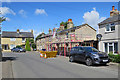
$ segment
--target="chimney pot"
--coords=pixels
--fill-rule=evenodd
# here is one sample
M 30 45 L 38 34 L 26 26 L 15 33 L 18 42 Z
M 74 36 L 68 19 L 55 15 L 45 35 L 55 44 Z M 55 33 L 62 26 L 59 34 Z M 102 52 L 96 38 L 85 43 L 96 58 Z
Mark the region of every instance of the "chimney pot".
M 72 22 L 72 19 L 68 19 L 68 22 Z
M 18 34 L 20 32 L 18 28 L 17 31 Z
M 114 10 L 117 11 L 117 9 Z
M 112 11 L 114 11 L 115 6 L 112 6 Z

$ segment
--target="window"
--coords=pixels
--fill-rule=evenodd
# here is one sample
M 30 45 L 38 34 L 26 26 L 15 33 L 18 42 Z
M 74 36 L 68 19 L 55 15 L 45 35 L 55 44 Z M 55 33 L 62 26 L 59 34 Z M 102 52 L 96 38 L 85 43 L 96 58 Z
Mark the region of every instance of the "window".
M 108 45 L 109 44 L 105 43 L 105 52 L 109 53 L 108 52 Z
M 104 43 L 105 52 L 107 53 L 111 53 L 116 54 L 118 53 L 118 42 L 115 42 L 111 43 Z
M 25 38 L 22 38 L 22 42 L 25 42 Z
M 12 49 L 17 46 L 13 44 L 11 44 L 10 47 L 10 49 Z
M 116 31 L 115 30 L 115 24 L 113 23 L 111 24 L 107 24 L 106 27 L 106 32 Z
M 14 38 L 10 38 L 10 41 L 16 41 L 16 39 Z

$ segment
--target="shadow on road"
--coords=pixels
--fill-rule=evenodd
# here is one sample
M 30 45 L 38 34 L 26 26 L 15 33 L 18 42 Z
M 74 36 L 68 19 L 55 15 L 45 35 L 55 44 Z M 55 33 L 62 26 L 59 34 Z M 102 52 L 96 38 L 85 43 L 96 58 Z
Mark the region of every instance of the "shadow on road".
M 99 67 L 106 66 L 110 66 L 108 64 L 104 65 L 106 64 L 95 64 L 91 66 L 95 67 Z M 75 61 L 74 63 L 85 65 L 88 66 L 83 62 Z
M 17 59 L 17 57 L 2 57 L 2 60 L 3 62 L 8 61 L 12 61 Z

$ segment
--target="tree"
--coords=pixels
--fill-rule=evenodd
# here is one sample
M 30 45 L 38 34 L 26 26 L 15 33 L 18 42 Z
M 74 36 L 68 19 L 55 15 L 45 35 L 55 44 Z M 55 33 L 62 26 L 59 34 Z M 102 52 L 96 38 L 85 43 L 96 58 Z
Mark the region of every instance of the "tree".
M 60 24 L 60 25 L 64 25 L 64 29 L 67 29 L 67 21 L 65 22 L 62 21 Z
M 34 43 L 32 43 L 32 48 L 35 49 L 36 49 L 36 44 Z
M 29 40 L 27 38 L 25 47 L 26 51 L 31 51 L 30 44 L 29 45 Z
M 3 23 L 1 22 L 6 21 L 6 18 L 2 17 L 0 17 L 0 23 Z
M 42 33 L 38 35 L 35 39 L 36 40 L 43 35 L 45 35 L 45 33 Z

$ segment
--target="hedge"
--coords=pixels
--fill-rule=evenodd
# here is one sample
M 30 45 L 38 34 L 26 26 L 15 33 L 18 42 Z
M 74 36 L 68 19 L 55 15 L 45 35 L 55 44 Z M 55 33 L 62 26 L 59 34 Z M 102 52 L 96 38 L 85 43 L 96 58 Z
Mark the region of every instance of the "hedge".
M 113 55 L 115 54 L 112 53 L 110 53 L 108 54 L 111 61 L 113 62 L 120 63 L 120 54 Z

